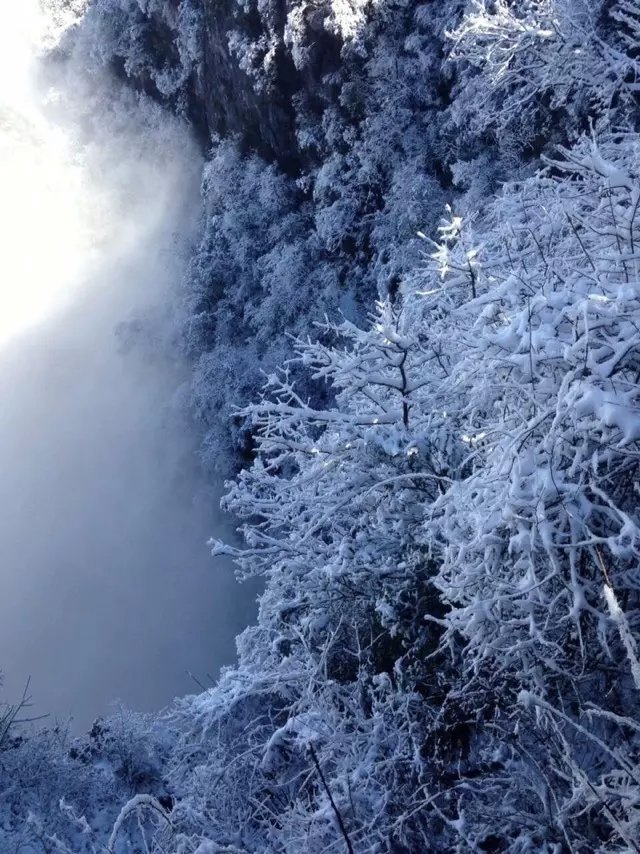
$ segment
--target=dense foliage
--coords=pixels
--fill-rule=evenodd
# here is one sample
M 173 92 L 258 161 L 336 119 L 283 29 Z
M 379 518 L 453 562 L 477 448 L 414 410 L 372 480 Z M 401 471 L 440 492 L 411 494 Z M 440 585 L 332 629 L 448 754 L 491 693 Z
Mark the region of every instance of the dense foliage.
M 259 392 L 262 371 L 271 372 L 287 354 L 284 333 L 306 334 L 311 321 L 341 311 L 348 319 L 362 322 L 375 298 L 396 298 L 400 284 L 420 260 L 419 229 L 433 236 L 445 204 L 455 201 L 458 212 L 480 210 L 502 182 L 531 175 L 543 154 L 587 131 L 590 117 L 612 113 L 632 124 L 636 108 L 638 18 L 635 3 L 594 0 L 551 0 L 521 4 L 368 0 L 269 2 L 229 0 L 214 5 L 192 0 L 170 3 L 135 0 L 97 0 L 88 10 L 80 40 L 91 61 L 112 67 L 143 89 L 191 118 L 202 134 L 210 157 L 204 177 L 202 238 L 187 279 L 181 316 L 183 344 L 194 361 L 192 404 L 205 429 L 203 460 L 211 467 L 227 471 L 252 443 L 244 421 L 227 417 L 230 406 L 247 404 Z M 317 386 L 299 376 L 307 394 L 318 393 Z
M 137 851 L 214 852 L 617 852 L 640 851 L 640 515 L 637 508 L 640 449 L 640 137 L 637 132 L 637 53 L 640 7 L 635 0 L 540 0 L 459 4 L 338 2 L 281 4 L 243 0 L 228 32 L 230 52 L 262 93 L 281 84 L 283 50 L 300 74 L 294 120 L 298 144 L 296 164 L 246 150 L 251 139 L 215 137 L 203 178 L 203 235 L 186 284 L 185 346 L 194 357 L 194 403 L 211 431 L 231 394 L 253 395 L 255 370 L 269 368 L 263 395 L 238 413 L 254 444 L 250 463 L 231 484 L 224 504 L 242 522 L 243 549 L 212 542 L 213 554 L 232 553 L 241 575 L 265 579 L 258 623 L 238 638 L 239 660 L 210 691 L 180 700 L 155 724 L 130 715 L 126 738 L 111 721 L 79 745 L 49 742 L 43 762 L 54 798 L 39 810 L 30 768 L 52 735 L 1 744 L 0 762 L 21 785 L 0 789 L 7 843 L 16 846 L 29 826 L 31 850 Z M 207 14 L 194 2 L 159 4 L 111 0 L 89 9 L 105 23 L 128 11 L 147 26 L 151 13 L 203 27 Z M 340 55 L 320 78 L 313 48 L 317 27 Z M 129 27 L 118 43 L 133 71 L 144 39 Z M 204 85 L 195 47 L 189 52 L 194 93 Z M 188 77 L 186 64 L 172 78 L 178 93 Z M 219 453 L 218 432 L 208 433 L 210 453 Z M 376 310 L 364 321 L 360 306 L 370 299 Z

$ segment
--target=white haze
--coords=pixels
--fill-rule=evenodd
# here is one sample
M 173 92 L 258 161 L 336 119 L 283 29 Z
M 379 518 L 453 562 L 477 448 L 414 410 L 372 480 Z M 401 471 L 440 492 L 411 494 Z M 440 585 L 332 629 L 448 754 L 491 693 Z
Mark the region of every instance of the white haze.
M 47 711 L 56 719 L 72 714 L 82 727 L 118 697 L 135 708 L 156 709 L 177 693 L 196 689 L 186 671 L 205 681 L 233 656 L 233 636 L 249 618 L 251 594 L 236 585 L 230 571 L 214 567 L 205 544 L 211 534 L 220 535 L 223 522 L 213 517 L 195 466 L 195 440 L 172 400 L 187 370 L 178 362 L 140 346 L 124 351 L 113 330 L 121 320 L 152 314 L 159 318 L 181 279 L 188 242 L 196 225 L 200 158 L 186 127 L 112 83 L 87 79 L 73 63 L 64 72 L 53 64 L 36 86 L 37 53 L 45 33 L 36 0 L 0 0 L 0 666 L 5 677 L 0 697 L 14 699 L 29 676 L 37 713 Z

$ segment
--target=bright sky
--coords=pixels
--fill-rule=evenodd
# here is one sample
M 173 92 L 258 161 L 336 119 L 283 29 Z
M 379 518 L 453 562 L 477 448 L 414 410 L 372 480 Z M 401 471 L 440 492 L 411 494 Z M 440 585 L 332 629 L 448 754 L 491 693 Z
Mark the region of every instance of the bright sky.
M 82 208 L 83 201 L 82 169 L 73 162 L 71 147 L 63 132 L 47 121 L 35 91 L 34 74 L 38 47 L 44 34 L 45 23 L 36 0 L 0 0 L 0 346 L 51 314 L 65 302 L 78 278 L 83 245 Z

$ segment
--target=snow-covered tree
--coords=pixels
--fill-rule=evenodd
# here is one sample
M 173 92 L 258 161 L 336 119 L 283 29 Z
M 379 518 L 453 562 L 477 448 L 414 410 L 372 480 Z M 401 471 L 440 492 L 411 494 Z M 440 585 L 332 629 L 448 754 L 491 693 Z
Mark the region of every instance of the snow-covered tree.
M 359 852 L 637 852 L 640 833 L 640 517 L 638 510 L 640 444 L 640 140 L 635 132 L 640 8 L 635 0 L 541 0 L 456 3 L 230 0 L 219 20 L 202 4 L 96 0 L 89 23 L 106 36 L 100 61 L 119 56 L 127 75 L 152 82 L 169 102 L 199 86 L 213 46 L 197 40 L 216 32 L 215 49 L 232 63 L 249 129 L 213 136 L 204 175 L 202 228 L 179 310 L 184 350 L 194 359 L 191 404 L 204 425 L 207 459 L 227 453 L 220 438 L 230 398 L 237 398 L 246 467 L 231 484 L 223 505 L 240 521 L 243 547 L 212 543 L 213 553 L 232 555 L 241 576 L 263 579 L 258 622 L 238 638 L 238 660 L 211 690 L 177 701 L 161 724 L 132 715 L 122 733 L 112 721 L 71 747 L 43 735 L 0 751 L 0 762 L 24 795 L 0 784 L 0 841 L 72 847 L 78 832 L 87 851 L 146 844 L 151 852 Z M 272 130 L 279 92 L 289 97 L 288 156 L 270 138 L 256 155 L 255 127 Z M 163 33 L 173 45 L 153 62 L 148 50 Z M 23 817 L 43 798 L 35 836 Z M 261 398 L 249 406 L 261 371 L 269 375 Z M 378 297 L 376 312 L 364 321 L 362 305 Z M 232 21 L 222 35 L 212 24 Z
M 480 135 L 489 131 L 497 136 L 499 147 L 508 155 L 509 149 L 539 151 L 550 141 L 559 142 L 584 129 L 587 118 L 596 114 L 620 121 L 622 115 L 636 115 L 638 64 L 633 39 L 640 20 L 640 8 L 635 0 L 529 0 L 523 2 L 472 0 L 460 23 L 451 29 L 452 58 L 479 70 L 479 76 L 462 75 L 451 112 L 462 132 Z
M 246 550 L 231 549 L 242 573 L 266 576 L 258 630 L 250 630 L 242 644 L 241 669 L 224 683 L 249 695 L 273 673 L 278 710 L 254 749 L 286 778 L 289 820 L 278 825 L 278 837 L 310 831 L 309 792 L 291 783 L 290 773 L 314 775 L 309 745 L 313 745 L 348 832 L 364 850 L 392 850 L 375 835 L 403 827 L 399 851 L 430 835 L 440 850 L 583 850 L 632 850 L 638 831 L 638 684 L 637 481 L 639 309 L 637 287 L 638 140 L 634 135 L 602 133 L 558 152 L 543 172 L 505 191 L 472 226 L 450 214 L 428 267 L 407 284 L 401 306 L 382 305 L 366 331 L 347 323 L 332 330 L 341 347 L 299 341 L 300 356 L 318 380 L 329 379 L 336 391 L 335 404 L 317 409 L 299 395 L 286 373 L 270 378 L 268 397 L 248 410 L 257 431 L 257 461 L 233 484 L 226 505 L 245 519 Z M 345 790 L 352 776 L 382 779 L 396 791 L 401 768 L 416 811 L 411 822 L 388 794 L 382 813 L 366 798 L 350 815 Z M 397 712 L 403 708 L 422 743 L 409 774 L 404 763 L 411 743 Z M 378 754 L 369 742 L 372 721 L 378 725 Z
M 173 740 L 172 732 L 156 719 L 123 709 L 109 718 L 96 721 L 87 736 L 73 737 L 68 725 L 46 726 L 41 720 L 36 726 L 25 723 L 29 708 L 17 715 L 10 737 L 0 743 L 0 849 L 4 851 L 27 851 L 34 854 L 95 854 L 99 851 L 121 854 L 135 850 L 160 851 L 174 836 L 170 817 L 171 799 L 163 782 L 163 771 Z
M 460 314 L 457 332 L 463 343 L 450 382 L 472 458 L 471 471 L 435 502 L 426 529 L 443 562 L 436 582 L 452 608 L 447 618 L 449 638 L 464 638 L 463 671 L 483 726 L 511 756 L 499 773 L 524 764 L 537 783 L 539 838 L 591 846 L 584 822 L 587 813 L 600 828 L 601 844 L 631 846 L 638 833 L 638 662 L 638 521 L 636 488 L 640 431 L 637 352 L 640 345 L 636 216 L 640 192 L 637 136 L 606 134 L 599 138 L 585 137 L 574 148 L 562 150 L 539 177 L 507 189 L 492 207 L 480 235 L 474 235 L 474 262 L 467 275 L 475 296 Z M 443 258 L 443 276 L 459 285 L 460 273 Z M 533 741 L 524 734 L 525 728 L 534 727 Z

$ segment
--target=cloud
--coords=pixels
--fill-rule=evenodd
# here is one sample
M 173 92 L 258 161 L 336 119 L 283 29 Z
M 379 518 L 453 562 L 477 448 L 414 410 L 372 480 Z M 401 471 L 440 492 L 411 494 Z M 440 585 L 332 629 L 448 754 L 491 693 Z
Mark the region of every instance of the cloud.
M 200 155 L 185 125 L 108 80 L 83 75 L 78 60 L 36 66 L 38 22 L 6 11 L 3 40 L 23 41 L 0 76 L 17 84 L 0 88 L 0 224 L 4 247 L 0 272 L 0 666 L 6 673 L 5 695 L 15 697 L 29 674 L 37 709 L 63 716 L 72 712 L 83 727 L 117 697 L 137 708 L 157 708 L 177 693 L 195 689 L 187 670 L 204 679 L 233 657 L 233 636 L 249 620 L 255 591 L 236 586 L 230 571 L 213 566 L 205 542 L 229 524 L 214 515 L 215 492 L 202 482 L 196 464 L 196 438 L 182 410 L 171 402 L 188 373 L 174 352 L 121 346 L 113 330 L 125 320 L 150 318 L 161 341 L 172 339 L 172 311 L 199 212 Z

